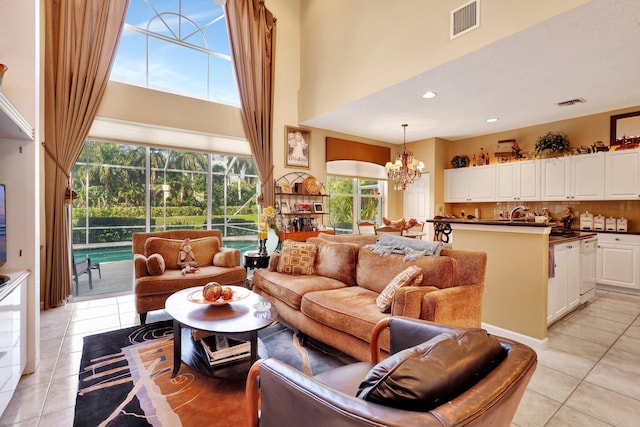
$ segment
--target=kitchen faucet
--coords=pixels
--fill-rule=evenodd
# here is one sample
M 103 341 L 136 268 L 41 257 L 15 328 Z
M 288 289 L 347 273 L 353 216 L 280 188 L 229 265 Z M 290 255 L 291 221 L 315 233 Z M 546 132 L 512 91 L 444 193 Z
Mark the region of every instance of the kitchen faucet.
M 511 210 L 509 217 L 510 222 L 513 222 L 514 215 L 518 210 L 527 211 L 529 210 L 529 208 L 524 206 L 518 206 Z

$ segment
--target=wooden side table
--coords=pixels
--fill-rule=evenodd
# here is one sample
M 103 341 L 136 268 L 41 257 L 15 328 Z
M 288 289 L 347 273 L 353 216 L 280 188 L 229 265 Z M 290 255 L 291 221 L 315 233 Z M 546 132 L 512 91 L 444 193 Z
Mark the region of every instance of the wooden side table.
M 252 286 L 252 282 L 253 270 L 260 268 L 267 268 L 269 265 L 270 255 L 263 256 L 259 255 L 257 251 L 248 251 L 244 253 L 244 266 L 247 272 L 247 276 L 246 283 L 249 288 L 253 287 Z

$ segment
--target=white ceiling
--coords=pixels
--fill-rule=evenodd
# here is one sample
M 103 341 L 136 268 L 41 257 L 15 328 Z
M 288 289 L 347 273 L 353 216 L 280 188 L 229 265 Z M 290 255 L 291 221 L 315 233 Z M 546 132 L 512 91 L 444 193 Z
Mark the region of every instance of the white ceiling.
M 407 123 L 407 142 L 435 137 L 454 140 L 610 111 L 640 105 L 640 0 L 595 0 L 568 12 L 408 80 L 306 121 L 305 125 L 392 143 L 402 143 L 403 136 L 401 123 Z M 561 108 L 556 103 L 581 97 L 587 102 Z M 434 90 L 439 96 L 430 100 L 422 99 L 425 90 Z M 494 124 L 485 122 L 490 117 L 499 118 Z M 472 32 L 460 37 L 471 37 Z

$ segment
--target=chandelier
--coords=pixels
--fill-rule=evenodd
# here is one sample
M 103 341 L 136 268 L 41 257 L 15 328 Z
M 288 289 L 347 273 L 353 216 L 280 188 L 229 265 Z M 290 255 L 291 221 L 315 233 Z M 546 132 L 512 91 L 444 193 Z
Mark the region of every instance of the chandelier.
M 406 150 L 406 128 L 409 124 L 402 124 L 404 131 L 403 149 L 397 156 L 394 163 L 388 162 L 386 163 L 385 167 L 389 180 L 394 182 L 394 190 L 406 190 L 406 188 L 420 178 L 424 167 L 424 163 L 413 158 L 413 152 Z

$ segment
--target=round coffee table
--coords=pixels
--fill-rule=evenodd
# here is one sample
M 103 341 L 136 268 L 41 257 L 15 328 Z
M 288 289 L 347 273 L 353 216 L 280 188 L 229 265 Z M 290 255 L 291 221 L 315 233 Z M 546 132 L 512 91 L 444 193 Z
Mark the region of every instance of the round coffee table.
M 237 287 L 231 287 L 238 292 L 248 292 L 248 297 L 222 305 L 212 305 L 208 303 L 194 302 L 190 296 L 203 288 L 199 286 L 179 291 L 171 295 L 165 302 L 165 310 L 173 318 L 174 340 L 174 365 L 172 377 L 177 375 L 182 362 L 208 375 L 213 375 L 213 369 L 205 358 L 201 357 L 202 352 L 196 351 L 195 343 L 191 336 L 191 330 L 197 330 L 226 335 L 233 338 L 250 342 L 250 363 L 253 364 L 258 359 L 258 331 L 270 325 L 277 318 L 277 310 L 272 306 L 269 310 L 259 311 L 254 307 L 259 303 L 269 303 L 265 298 L 245 288 Z

